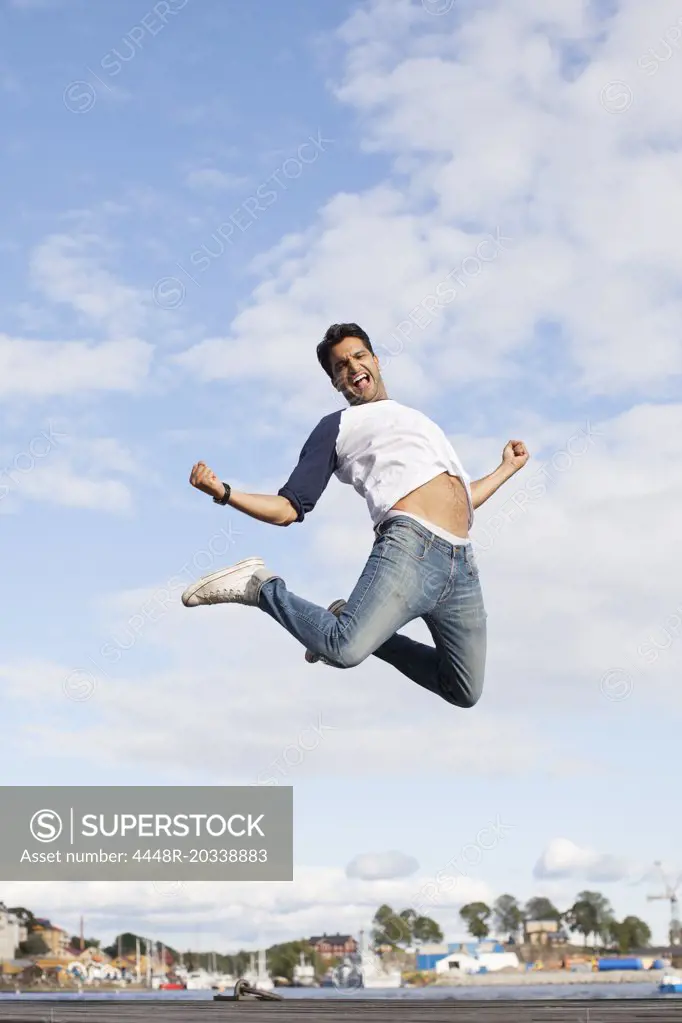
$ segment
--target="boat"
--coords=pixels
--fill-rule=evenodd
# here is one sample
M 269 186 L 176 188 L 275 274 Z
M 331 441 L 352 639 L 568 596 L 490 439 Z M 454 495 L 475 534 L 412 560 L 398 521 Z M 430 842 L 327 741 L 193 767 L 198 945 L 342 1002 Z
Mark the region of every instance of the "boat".
M 224 991 L 229 988 L 233 989 L 236 982 L 236 978 L 230 974 L 224 974 L 219 973 L 212 975 L 212 982 L 211 986 L 213 990 Z
M 328 976 L 322 986 L 331 986 L 336 988 L 345 990 L 350 989 L 357 989 L 362 987 L 362 974 L 357 960 L 358 956 L 346 956 L 339 965 L 329 971 Z
M 292 983 L 294 987 L 313 987 L 317 985 L 315 974 L 315 969 L 313 964 L 307 964 L 304 955 L 302 951 L 300 954 L 300 962 L 294 966 L 293 973 L 293 979 Z
M 275 986 L 271 976 L 267 973 L 265 952 L 261 949 L 258 953 L 258 964 L 257 969 L 254 969 L 254 955 L 251 953 L 251 962 L 250 969 L 244 974 L 242 979 L 252 987 L 264 991 L 272 991 Z
M 362 982 L 361 987 L 368 989 L 393 989 L 402 987 L 402 975 L 400 970 L 386 970 L 381 963 L 377 964 L 374 960 L 374 957 L 369 957 L 363 960 L 360 969 Z
M 186 990 L 209 990 L 213 988 L 214 980 L 214 976 L 203 969 L 199 969 L 188 973 L 185 982 Z
M 331 986 L 342 989 L 365 989 L 384 990 L 402 987 L 402 975 L 400 969 L 386 969 L 380 957 L 371 951 L 367 944 L 364 931 L 360 931 L 359 951 L 344 958 L 341 964 L 330 970 L 327 976 L 323 980 L 321 986 Z
M 361 979 L 361 987 L 368 989 L 393 989 L 402 987 L 402 975 L 399 969 L 387 970 L 380 957 L 373 953 L 366 944 L 365 931 L 360 931 L 360 961 L 358 965 Z
M 658 989 L 661 993 L 668 994 L 682 994 L 682 977 L 677 975 L 668 974 L 664 974 L 659 985 Z

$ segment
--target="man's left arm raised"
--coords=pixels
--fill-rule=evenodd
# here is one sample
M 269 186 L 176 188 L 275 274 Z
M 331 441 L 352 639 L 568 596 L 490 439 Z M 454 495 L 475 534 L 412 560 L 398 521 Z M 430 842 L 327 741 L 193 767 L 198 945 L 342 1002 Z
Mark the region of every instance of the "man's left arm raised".
M 471 483 L 471 490 L 473 507 L 476 509 L 492 496 L 497 490 L 525 465 L 529 458 L 529 453 L 524 443 L 519 440 L 510 440 L 504 448 L 501 463 L 492 473 Z

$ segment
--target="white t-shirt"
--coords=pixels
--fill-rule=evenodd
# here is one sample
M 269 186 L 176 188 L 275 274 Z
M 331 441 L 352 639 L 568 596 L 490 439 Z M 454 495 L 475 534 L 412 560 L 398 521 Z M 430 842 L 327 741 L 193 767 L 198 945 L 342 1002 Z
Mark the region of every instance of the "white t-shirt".
M 448 473 L 461 479 L 466 491 L 469 509 L 469 529 L 473 523 L 473 507 L 469 477 L 442 429 L 421 412 L 389 399 L 347 407 L 324 417 L 311 433 L 301 451 L 298 464 L 279 494 L 286 497 L 296 509 L 299 522 L 312 510 L 333 474 L 342 482 L 351 485 L 366 501 L 375 528 L 399 500 L 442 473 Z

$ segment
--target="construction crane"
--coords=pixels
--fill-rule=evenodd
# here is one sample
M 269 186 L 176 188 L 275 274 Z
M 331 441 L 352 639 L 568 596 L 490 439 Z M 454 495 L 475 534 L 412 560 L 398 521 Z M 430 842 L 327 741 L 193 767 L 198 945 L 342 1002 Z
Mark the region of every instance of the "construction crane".
M 670 902 L 671 910 L 671 917 L 669 929 L 669 938 L 671 946 L 677 946 L 682 944 L 682 927 L 679 916 L 677 891 L 682 881 L 682 873 L 677 879 L 673 885 L 669 882 L 667 877 L 663 871 L 661 861 L 656 861 L 655 865 L 658 869 L 665 887 L 665 894 L 647 895 L 648 901 L 661 900 L 666 900 Z

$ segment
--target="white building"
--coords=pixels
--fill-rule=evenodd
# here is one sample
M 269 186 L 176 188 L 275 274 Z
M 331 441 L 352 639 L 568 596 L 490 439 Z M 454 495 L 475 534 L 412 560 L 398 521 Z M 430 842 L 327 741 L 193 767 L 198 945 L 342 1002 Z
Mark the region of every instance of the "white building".
M 505 969 L 520 969 L 521 965 L 520 961 L 516 953 L 508 952 L 480 952 L 477 957 L 481 967 L 485 968 L 489 972 Z
M 435 972 L 459 975 L 479 973 L 483 968 L 488 972 L 507 968 L 518 969 L 520 965 L 517 955 L 513 953 L 483 952 L 474 957 L 464 952 L 453 952 L 453 953 L 437 961 L 435 965 Z
M 11 960 L 15 958 L 16 949 L 21 942 L 26 940 L 26 929 L 19 921 L 19 920 L 9 913 L 5 905 L 0 902 L 0 961 L 5 960 Z
M 440 974 L 444 973 L 455 974 L 473 974 L 479 972 L 480 965 L 477 959 L 465 952 L 455 952 L 437 961 L 435 965 L 436 972 Z

